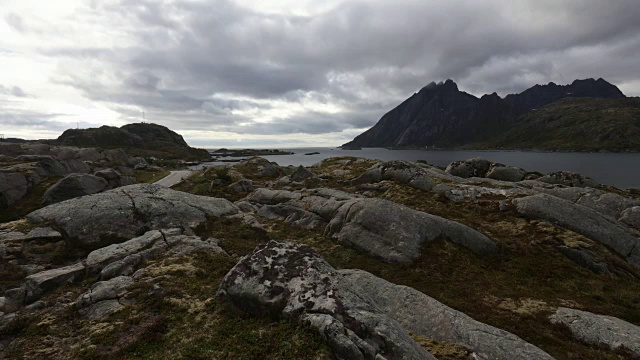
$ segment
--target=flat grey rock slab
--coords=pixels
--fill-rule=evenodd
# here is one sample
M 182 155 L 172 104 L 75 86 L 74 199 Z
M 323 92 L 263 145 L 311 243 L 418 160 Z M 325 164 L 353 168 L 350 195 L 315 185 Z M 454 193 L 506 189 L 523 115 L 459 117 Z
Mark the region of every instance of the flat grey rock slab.
M 636 357 L 640 358 L 640 327 L 612 316 L 599 315 L 584 311 L 561 307 L 549 318 L 553 323 L 567 326 L 576 338 L 585 342 L 596 345 L 605 345 L 615 350 L 623 348 L 631 352 Z

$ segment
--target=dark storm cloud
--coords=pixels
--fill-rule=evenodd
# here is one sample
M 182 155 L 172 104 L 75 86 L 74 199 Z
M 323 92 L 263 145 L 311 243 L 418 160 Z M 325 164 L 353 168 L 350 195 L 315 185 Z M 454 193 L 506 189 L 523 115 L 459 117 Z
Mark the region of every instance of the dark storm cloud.
M 432 80 L 455 79 L 462 89 L 477 95 L 497 91 L 502 95 L 523 90 L 537 83 L 567 83 L 577 78 L 601 77 L 618 84 L 638 82 L 640 74 L 640 5 L 637 0 L 572 0 L 488 1 L 468 0 L 446 1 L 347 1 L 328 11 L 311 16 L 264 14 L 226 0 L 201 2 L 181 1 L 122 0 L 109 2 L 93 1 L 93 9 L 129 35 L 131 42 L 120 47 L 97 47 L 89 49 L 49 48 L 42 53 L 71 61 L 88 60 L 107 77 L 95 77 L 66 71 L 56 81 L 81 89 L 88 98 L 106 103 L 125 117 L 135 117 L 134 106 L 149 112 L 160 122 L 177 129 L 209 129 L 254 134 L 327 133 L 371 126 L 388 110 Z M 256 122 L 237 111 L 273 109 L 267 102 L 294 103 L 307 100 L 339 106 L 340 112 L 324 112 L 314 108 L 288 117 L 274 116 L 270 123 Z M 24 27 L 19 18 L 7 17 L 6 21 L 15 28 Z M 247 100 L 224 99 L 225 93 L 240 96 Z

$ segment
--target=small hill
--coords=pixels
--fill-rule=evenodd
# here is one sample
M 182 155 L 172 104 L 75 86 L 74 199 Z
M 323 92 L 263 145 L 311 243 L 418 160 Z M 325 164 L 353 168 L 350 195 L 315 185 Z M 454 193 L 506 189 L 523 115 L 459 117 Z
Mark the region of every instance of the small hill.
M 636 152 L 640 151 L 640 98 L 601 99 L 589 98 L 567 98 L 522 115 L 511 129 L 485 142 L 469 146 L 470 148 L 489 149 L 516 149 L 539 150 L 574 151 L 595 151 Z
M 137 156 L 152 156 L 167 159 L 199 160 L 211 158 L 206 150 L 192 148 L 186 143 L 182 136 L 164 126 L 151 123 L 137 123 L 125 125 L 121 127 L 103 126 L 98 128 L 80 129 L 68 129 L 55 141 L 61 145 L 84 147 L 122 148 L 131 154 Z

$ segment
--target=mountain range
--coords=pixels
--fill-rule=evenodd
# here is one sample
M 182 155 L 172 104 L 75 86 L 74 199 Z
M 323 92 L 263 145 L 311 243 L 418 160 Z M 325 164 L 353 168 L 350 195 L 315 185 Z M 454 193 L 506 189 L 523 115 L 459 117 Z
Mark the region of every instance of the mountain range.
M 562 150 L 577 150 L 638 151 L 640 148 L 633 139 L 624 135 L 625 125 L 631 126 L 640 120 L 634 108 L 638 102 L 630 101 L 611 102 L 626 98 L 619 88 L 603 79 L 574 80 L 570 85 L 559 85 L 552 83 L 545 85 L 536 85 L 518 94 L 510 94 L 503 98 L 495 93 L 478 97 L 459 90 L 457 84 L 453 80 L 437 83 L 433 82 L 423 88 L 381 118 L 376 125 L 342 146 L 345 148 L 364 147 L 380 147 L 491 148 Z M 608 148 L 610 144 L 606 141 L 599 143 L 589 136 L 597 134 L 600 127 L 606 127 L 610 138 L 616 138 L 616 148 Z M 555 136 L 567 135 L 565 139 L 559 139 L 552 134 L 536 137 L 541 141 L 521 147 L 521 142 L 533 135 L 556 130 L 558 126 L 564 130 Z M 552 117 L 565 119 L 551 127 L 545 126 Z M 580 118 L 589 123 L 590 128 L 585 130 Z M 565 101 L 563 106 L 547 107 L 560 101 Z M 568 98 L 582 100 L 575 102 L 565 102 Z M 577 117 L 566 117 L 575 113 L 583 114 Z M 546 141 L 546 137 L 553 138 L 553 142 Z M 613 106 L 617 111 L 606 111 Z

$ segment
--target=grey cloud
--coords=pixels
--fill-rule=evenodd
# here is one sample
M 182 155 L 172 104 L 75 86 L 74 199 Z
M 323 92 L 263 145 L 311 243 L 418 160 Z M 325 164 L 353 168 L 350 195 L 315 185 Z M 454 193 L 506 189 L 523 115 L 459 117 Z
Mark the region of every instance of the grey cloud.
M 59 74 L 55 81 L 78 88 L 90 99 L 106 103 L 127 118 L 135 118 L 135 108 L 143 109 L 157 120 L 175 129 L 218 129 L 253 134 L 303 133 L 308 134 L 333 133 L 372 125 L 388 110 L 432 80 L 455 79 L 463 90 L 479 95 L 495 91 L 502 95 L 523 90 L 537 83 L 566 83 L 578 78 L 601 77 L 614 82 L 638 81 L 640 46 L 640 7 L 637 0 L 602 1 L 598 0 L 530 0 L 517 2 L 492 0 L 423 1 L 419 0 L 385 1 L 346 1 L 327 11 L 310 17 L 261 13 L 237 5 L 230 0 L 206 1 L 182 1 L 121 0 L 108 2 L 96 1 L 93 11 L 126 30 L 134 44 L 116 48 L 45 48 L 41 53 L 67 61 L 89 60 L 118 83 L 70 73 Z M 334 115 L 311 109 L 306 113 L 262 123 L 234 114 L 233 110 L 266 109 L 263 100 L 299 102 L 310 98 L 321 103 L 338 105 L 345 110 Z M 220 100 L 220 95 L 232 93 L 254 100 L 240 101 Z
M 6 87 L 2 85 L 0 85 L 0 95 L 7 95 L 17 97 L 25 97 L 29 96 L 23 91 L 23 89 L 17 86 Z

